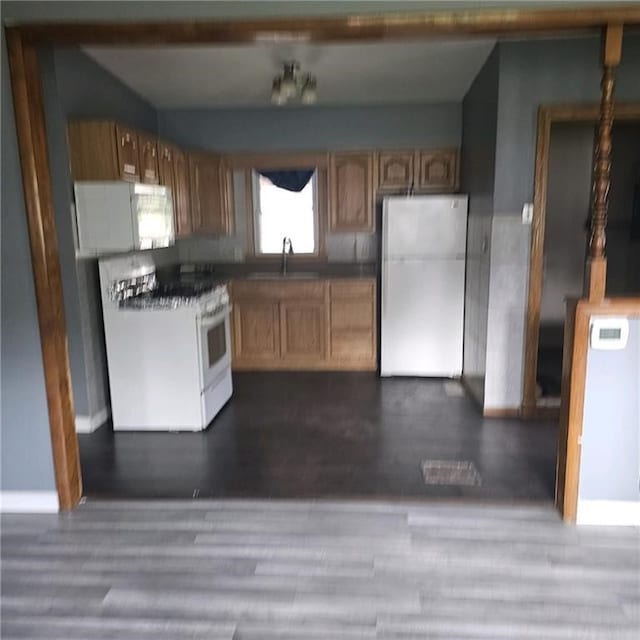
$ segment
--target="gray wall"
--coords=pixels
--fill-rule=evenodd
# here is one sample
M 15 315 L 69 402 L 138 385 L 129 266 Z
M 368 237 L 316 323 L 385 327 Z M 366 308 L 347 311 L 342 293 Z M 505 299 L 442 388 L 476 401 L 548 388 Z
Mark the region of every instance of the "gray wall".
M 156 113 L 152 107 L 78 49 L 41 50 L 41 59 L 51 170 L 68 334 L 68 344 L 76 415 L 91 416 L 108 406 L 108 387 L 106 371 L 106 361 L 98 284 L 97 261 L 88 259 L 76 260 L 71 210 L 72 186 L 66 137 L 66 124 L 68 119 L 89 117 L 94 118 L 112 118 L 153 133 L 157 130 Z
M 485 385 L 485 407 L 517 408 L 521 403 L 524 359 L 525 323 L 529 269 L 530 227 L 520 222 L 523 204 L 533 199 L 537 114 L 539 105 L 568 102 L 598 102 L 600 95 L 600 41 L 598 37 L 506 42 L 499 44 L 499 82 L 498 115 L 492 232 L 492 245 Z M 618 71 L 616 95 L 619 101 L 640 100 L 640 36 L 627 34 L 623 48 L 623 60 Z
M 469 194 L 469 216 L 468 221 L 464 337 L 464 374 L 468 385 L 479 402 L 483 403 L 486 362 L 491 226 L 493 207 L 494 174 L 496 143 L 499 69 L 498 47 L 496 47 L 483 66 L 464 99 L 462 109 L 461 192 Z
M 639 501 L 640 462 L 640 317 L 630 319 L 630 335 L 626 349 L 619 351 L 603 351 L 590 348 L 588 352 L 579 484 L 579 500 L 604 500 Z
M 1 97 L 2 145 L 1 172 L 2 188 L 0 197 L 1 207 L 1 349 L 0 353 L 1 393 L 0 426 L 1 448 L 1 490 L 54 490 L 55 487 L 40 341 L 23 194 L 4 34 L 2 29 L 1 44 Z
M 524 202 L 532 202 L 538 106 L 542 104 L 569 102 L 598 102 L 600 98 L 600 81 L 601 77 L 600 58 L 601 46 L 599 37 L 508 42 L 500 43 L 500 86 L 495 193 L 495 211 L 500 214 L 518 215 Z M 622 61 L 617 74 L 616 99 L 622 101 L 640 100 L 640 35 L 626 33 L 624 43 Z
M 394 148 L 459 146 L 461 138 L 461 105 L 456 103 L 444 104 L 370 107 L 260 108 L 197 110 L 159 110 L 158 115 L 158 130 L 160 135 L 187 147 L 223 151 L 261 151 Z

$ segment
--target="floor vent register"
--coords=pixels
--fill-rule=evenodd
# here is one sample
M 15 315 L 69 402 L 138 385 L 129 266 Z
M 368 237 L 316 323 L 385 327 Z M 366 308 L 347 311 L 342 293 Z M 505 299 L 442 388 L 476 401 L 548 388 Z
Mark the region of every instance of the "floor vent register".
M 481 486 L 482 482 L 481 477 L 472 461 L 431 460 L 426 460 L 422 462 L 422 470 L 425 484 L 430 485 L 472 486 Z

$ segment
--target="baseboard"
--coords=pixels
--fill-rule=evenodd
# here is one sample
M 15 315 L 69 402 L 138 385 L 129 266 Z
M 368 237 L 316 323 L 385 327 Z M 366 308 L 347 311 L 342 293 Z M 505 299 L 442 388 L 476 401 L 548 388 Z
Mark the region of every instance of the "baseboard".
M 521 409 L 518 407 L 485 407 L 483 410 L 483 416 L 487 418 L 519 418 L 521 415 Z
M 640 501 L 621 501 L 599 500 L 578 500 L 577 511 L 576 524 L 583 525 L 635 526 L 640 528 Z
M 58 496 L 56 491 L 0 491 L 0 512 L 5 513 L 57 513 L 59 510 L 59 505 Z
M 110 416 L 110 411 L 109 407 L 106 407 L 91 416 L 80 415 L 76 415 L 75 420 L 76 433 L 88 434 L 97 430 Z

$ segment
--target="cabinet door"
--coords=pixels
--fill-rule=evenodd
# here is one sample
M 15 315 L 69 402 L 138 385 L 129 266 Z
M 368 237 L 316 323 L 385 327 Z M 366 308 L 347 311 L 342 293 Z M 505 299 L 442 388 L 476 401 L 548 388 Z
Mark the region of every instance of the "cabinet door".
M 97 181 L 105 180 L 112 181 L 121 179 L 121 173 L 118 162 L 118 142 L 115 123 L 111 121 L 83 121 L 70 121 L 67 129 L 71 169 L 73 180 L 84 181 L 84 180 Z
M 324 360 L 326 351 L 326 307 L 324 301 L 283 301 L 280 305 L 280 319 L 281 353 L 283 361 L 288 361 L 294 363 L 302 361 L 309 361 L 316 364 L 320 361 Z
M 280 339 L 279 306 L 277 302 L 235 300 L 233 308 L 233 348 L 234 362 L 243 365 L 247 365 L 278 361 L 280 357 Z
M 186 154 L 177 149 L 173 149 L 173 156 L 174 184 L 174 194 L 176 225 L 177 236 L 187 236 L 192 233 L 190 188 L 189 177 L 189 167 Z
M 374 155 L 365 153 L 343 153 L 332 155 L 330 159 L 329 184 L 330 192 L 330 230 L 335 231 L 374 231 L 375 227 L 374 206 L 374 178 L 375 170 Z
M 456 149 L 451 150 L 429 151 L 424 151 L 420 153 L 420 157 L 418 183 L 419 188 L 423 190 L 438 191 L 452 191 L 456 189 L 458 177 L 458 155 Z
M 139 158 L 141 177 L 142 183 L 155 184 L 159 184 L 158 148 L 157 141 L 153 138 L 142 133 L 138 133 L 139 154 Z
M 220 157 L 209 155 L 192 155 L 190 159 L 189 168 L 191 187 L 191 200 L 192 230 L 197 233 L 203 233 L 219 235 L 228 234 L 230 230 L 226 183 L 224 169 Z
M 138 135 L 135 130 L 118 125 L 116 125 L 117 153 L 119 174 L 122 180 L 135 181 L 140 181 L 140 172 L 138 142 Z
M 189 194 L 188 169 L 185 154 L 178 149 L 168 144 L 159 143 L 159 174 L 160 184 L 171 188 L 174 212 L 176 236 L 188 236 L 191 232 L 189 205 Z
M 408 151 L 406 152 L 380 152 L 379 157 L 379 189 L 393 190 L 409 189 L 415 181 L 414 170 L 415 151 Z
M 375 370 L 377 363 L 376 344 L 376 325 L 375 280 L 364 280 L 350 281 L 331 282 L 330 333 L 330 357 L 336 368 Z

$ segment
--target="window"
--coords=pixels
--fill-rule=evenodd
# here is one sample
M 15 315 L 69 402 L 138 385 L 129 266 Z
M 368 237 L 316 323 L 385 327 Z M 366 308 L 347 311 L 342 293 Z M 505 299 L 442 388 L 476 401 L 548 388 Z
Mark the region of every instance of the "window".
M 277 186 L 266 176 L 254 171 L 253 176 L 255 251 L 257 255 L 281 254 L 283 246 L 283 238 L 290 238 L 294 254 L 318 255 L 317 171 L 313 171 L 312 175 L 304 187 L 298 192 Z

